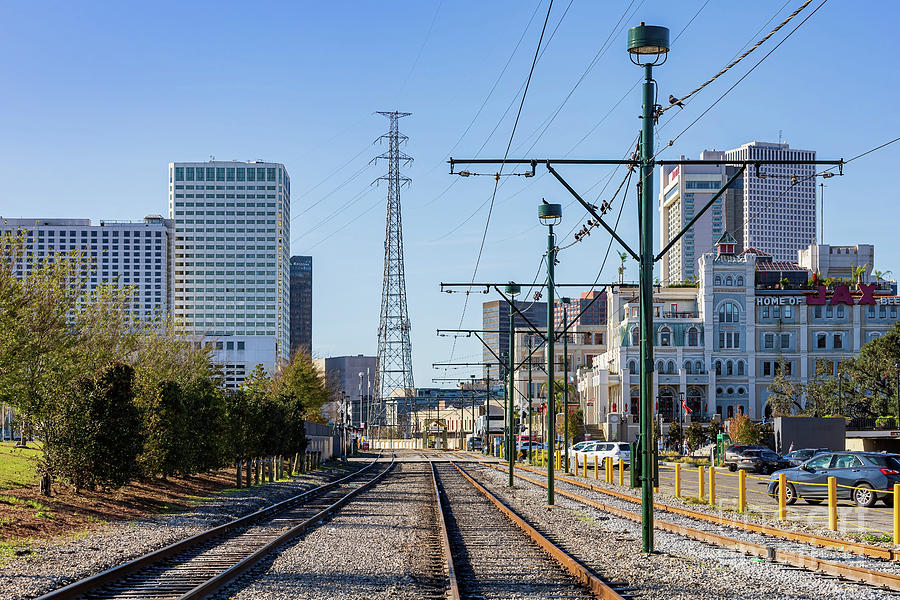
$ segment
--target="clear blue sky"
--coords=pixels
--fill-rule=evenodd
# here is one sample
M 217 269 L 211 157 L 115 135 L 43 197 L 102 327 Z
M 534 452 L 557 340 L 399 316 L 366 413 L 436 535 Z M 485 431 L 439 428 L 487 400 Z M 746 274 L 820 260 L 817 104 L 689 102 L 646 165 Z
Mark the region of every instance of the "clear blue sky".
M 407 276 L 416 384 L 431 385 L 431 363 L 449 359 L 451 343 L 434 331 L 459 325 L 464 296 L 439 294 L 439 282 L 471 279 L 485 220 L 492 179 L 449 177 L 445 156 L 502 156 L 547 7 L 545 2 L 65 3 L 5 3 L 0 31 L 0 173 L 3 179 L 0 216 L 132 219 L 166 211 L 166 165 L 171 160 L 262 159 L 284 162 L 293 179 L 292 252 L 314 255 L 314 354 L 375 354 L 381 287 L 386 185 L 369 186 L 387 167 L 366 163 L 384 148 L 371 142 L 387 129 L 387 120 L 373 112 L 397 109 L 414 113 L 401 122 L 414 164 L 405 170 L 414 182 L 402 193 Z M 728 62 L 776 14 L 778 23 L 802 0 L 745 3 L 697 0 L 575 1 L 556 0 L 544 42 L 560 24 L 537 65 L 510 156 L 622 157 L 637 134 L 640 105 L 639 72 L 625 54 L 626 29 L 641 21 L 670 27 L 673 38 L 697 15 L 673 46 L 668 63 L 656 71 L 661 99 L 685 94 Z M 820 158 L 849 157 L 899 135 L 897 64 L 900 41 L 894 28 L 900 11 L 894 3 L 830 1 L 662 156 L 696 156 L 705 148 L 727 149 L 752 140 L 777 141 L 780 132 L 791 146 L 818 150 Z M 900 143 L 848 165 L 845 177 L 828 179 L 825 196 L 825 243 L 875 243 L 877 268 L 900 271 L 896 171 Z M 545 246 L 545 231 L 535 223 L 540 197 L 569 204 L 567 193 L 546 176 L 504 180 L 497 197 L 477 280 L 531 282 Z M 664 142 L 682 130 L 820 2 L 816 0 L 782 32 L 701 94 L 658 133 Z M 593 281 L 608 239 L 598 233 L 560 255 L 559 281 Z M 590 198 L 597 198 L 610 168 L 566 168 L 563 173 Z M 606 49 L 542 137 L 537 134 L 602 48 Z M 636 240 L 634 193 L 630 191 L 620 229 L 626 240 Z M 473 295 L 463 326 L 480 328 L 480 303 L 495 296 Z M 480 360 L 480 346 L 461 339 L 454 358 Z M 524 31 L 523 41 L 477 119 L 467 130 Z M 569 206 L 561 234 L 583 216 L 579 208 Z M 611 259 L 600 281 L 613 280 L 616 261 Z

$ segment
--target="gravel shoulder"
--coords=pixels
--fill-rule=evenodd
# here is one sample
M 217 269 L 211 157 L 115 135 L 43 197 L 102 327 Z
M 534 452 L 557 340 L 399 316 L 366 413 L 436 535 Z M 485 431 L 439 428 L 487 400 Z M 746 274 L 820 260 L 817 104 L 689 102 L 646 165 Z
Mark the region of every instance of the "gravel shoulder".
M 546 489 L 520 480 L 513 489 L 506 487 L 506 475 L 493 469 L 467 466 L 468 471 L 561 546 L 572 553 L 609 580 L 627 582 L 642 599 L 717 599 L 725 596 L 740 600 L 789 599 L 842 600 L 851 596 L 855 600 L 873 600 L 886 597 L 884 591 L 873 588 L 821 577 L 811 573 L 752 558 L 737 552 L 711 546 L 675 535 L 657 531 L 655 537 L 658 554 L 641 555 L 641 533 L 639 524 L 603 513 L 590 507 L 558 496 L 556 507 L 546 506 Z M 605 496 L 603 502 L 614 504 Z
M 276 556 L 240 579 L 220 596 L 238 600 L 315 599 L 421 599 L 433 591 L 425 580 L 433 574 L 426 550 L 435 537 L 429 464 L 425 463 L 398 463 L 383 481 L 352 500 L 331 519 L 296 541 L 287 544 L 278 551 Z
M 245 515 L 346 474 L 347 470 L 335 468 L 322 470 L 282 481 L 231 492 L 205 499 L 189 511 L 99 526 L 88 534 L 74 539 L 60 539 L 36 542 L 27 547 L 28 555 L 7 562 L 0 567 L 0 598 L 7 600 L 22 600 L 35 597 L 84 578 L 238 517 Z

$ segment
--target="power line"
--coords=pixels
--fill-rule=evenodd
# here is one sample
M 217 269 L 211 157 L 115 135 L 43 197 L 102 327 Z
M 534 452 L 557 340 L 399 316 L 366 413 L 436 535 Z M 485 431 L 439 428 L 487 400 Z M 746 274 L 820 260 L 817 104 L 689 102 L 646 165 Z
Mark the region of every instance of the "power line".
M 820 4 L 798 24 L 781 40 L 743 75 L 707 108 L 655 155 L 654 158 L 667 148 L 672 146 L 678 139 L 711 110 L 729 93 L 747 77 L 775 51 L 786 41 L 822 7 L 828 0 L 823 0 Z M 810 0 L 806 0 L 808 5 Z
M 542 29 L 520 103 L 504 156 L 504 162 L 508 155 L 518 124 L 540 51 L 549 18 L 552 10 L 553 0 L 550 0 Z M 501 163 L 497 174 L 482 238 L 473 273 L 472 280 L 474 282 L 480 263 L 491 218 L 494 203 L 504 163 Z M 461 328 L 467 309 L 468 297 L 467 293 L 464 303 L 459 326 Z M 452 361 L 455 348 L 455 340 L 451 351 L 450 360 Z
M 398 92 L 398 97 L 401 96 L 413 73 L 429 40 L 444 0 L 440 0 L 437 5 L 430 24 L 422 43 L 410 69 Z
M 709 79 L 687 94 L 680 98 L 680 102 L 684 102 L 720 77 L 758 48 L 794 18 L 810 4 L 813 0 L 806 0 L 803 4 L 753 46 L 738 57 L 732 61 Z M 675 102 L 657 112 L 659 115 L 676 106 Z

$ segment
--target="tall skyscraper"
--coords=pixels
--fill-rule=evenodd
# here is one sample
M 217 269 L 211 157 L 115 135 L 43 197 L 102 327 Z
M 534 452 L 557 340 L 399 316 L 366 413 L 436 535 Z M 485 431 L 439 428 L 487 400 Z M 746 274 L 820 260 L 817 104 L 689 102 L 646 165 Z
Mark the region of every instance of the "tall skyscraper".
M 290 352 L 292 357 L 299 349 L 310 355 L 312 348 L 312 256 L 291 256 L 290 261 Z
M 172 305 L 172 254 L 174 246 L 173 222 L 152 214 L 141 221 L 100 221 L 99 225 L 92 225 L 90 219 L 44 219 L 38 218 L 0 219 L 0 232 L 26 231 L 24 259 L 16 266 L 16 276 L 27 277 L 38 262 L 50 259 L 57 253 L 82 250 L 87 258 L 95 262 L 96 267 L 89 277 L 88 288 L 93 289 L 103 283 L 117 282 L 123 286 L 133 286 L 137 296 L 127 316 L 136 321 L 148 321 L 169 316 Z
M 258 363 L 270 370 L 289 358 L 290 312 L 289 259 L 290 179 L 283 164 L 257 161 L 245 162 L 211 161 L 206 162 L 175 162 L 169 164 L 169 213 L 175 223 L 174 314 L 184 333 L 214 344 L 214 360 L 223 366 L 226 387 L 237 387 Z
M 762 165 L 758 171 L 750 165 L 743 176 L 742 199 L 743 216 L 740 230 L 744 249 L 752 247 L 770 253 L 775 261 L 796 262 L 799 250 L 805 249 L 816 242 L 816 186 L 814 165 L 788 165 Z M 738 160 L 816 160 L 816 151 L 792 149 L 785 143 L 780 144 L 754 141 L 724 153 L 726 158 Z
M 734 168 L 721 165 L 661 165 L 660 170 L 660 186 L 659 199 L 661 247 L 665 247 L 705 205 L 734 172 Z M 663 284 L 678 283 L 699 276 L 699 257 L 713 248 L 716 241 L 725 230 L 725 223 L 739 212 L 741 196 L 738 191 L 742 180 L 738 180 L 697 221 L 694 225 L 662 258 L 661 279 Z M 726 153 L 714 150 L 701 152 L 701 160 L 723 159 Z
M 373 402 L 375 392 L 374 388 L 377 362 L 376 357 L 372 356 L 358 355 L 354 356 L 344 356 L 315 359 L 314 363 L 320 372 L 324 373 L 333 390 L 335 402 L 344 398 L 349 400 L 352 424 L 358 427 L 362 423 L 369 423 L 374 421 L 378 409 Z

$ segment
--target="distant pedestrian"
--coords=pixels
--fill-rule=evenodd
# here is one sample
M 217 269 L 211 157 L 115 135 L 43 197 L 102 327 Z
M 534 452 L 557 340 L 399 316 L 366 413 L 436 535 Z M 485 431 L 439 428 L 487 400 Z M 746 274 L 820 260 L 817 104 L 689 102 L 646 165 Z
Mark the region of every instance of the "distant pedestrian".
M 688 455 L 690 450 L 689 447 L 688 442 L 686 439 L 683 441 L 682 448 L 682 454 L 686 456 Z

